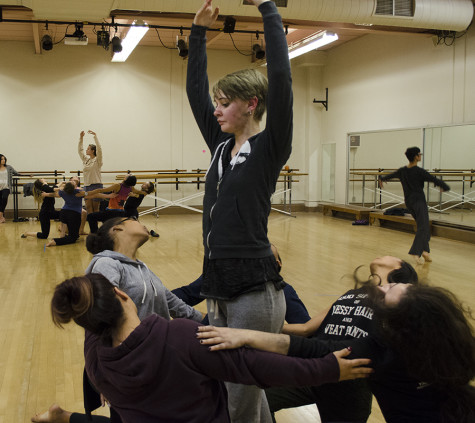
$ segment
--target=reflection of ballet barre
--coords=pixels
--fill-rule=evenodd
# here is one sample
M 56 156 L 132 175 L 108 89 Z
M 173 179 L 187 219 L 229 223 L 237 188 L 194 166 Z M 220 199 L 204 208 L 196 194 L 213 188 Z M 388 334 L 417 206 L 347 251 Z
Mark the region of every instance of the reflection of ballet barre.
M 462 182 L 462 195 L 451 191 L 451 197 L 457 201 L 455 205 L 442 209 L 442 205 L 448 203 L 442 201 L 442 193 L 439 193 L 438 208 L 429 206 L 430 210 L 441 212 L 445 211 L 449 209 L 466 203 L 473 204 L 473 198 L 471 198 L 471 192 L 465 194 L 465 183 L 470 181 L 470 189 L 474 181 L 475 173 L 472 169 L 465 171 L 464 169 L 458 170 L 447 169 L 445 170 L 437 169 L 429 173 L 444 180 L 444 182 Z M 374 197 L 374 208 L 377 208 L 377 195 L 379 192 L 379 206 L 380 210 L 384 204 L 382 201 L 382 195 L 393 196 L 393 199 L 402 200 L 402 197 L 385 191 L 378 188 L 378 182 L 379 176 L 386 175 L 394 172 L 387 170 L 382 171 L 376 170 L 372 170 L 368 171 L 352 169 L 348 174 L 363 177 L 360 179 L 349 179 L 349 181 L 358 182 L 362 182 L 362 204 L 365 205 L 365 191 L 367 190 L 373 193 Z M 366 178 L 368 175 L 374 184 L 374 189 L 366 188 Z M 427 202 L 430 203 L 430 188 L 428 183 L 427 192 Z M 397 180 L 386 182 L 398 182 Z M 398 204 L 403 204 L 403 201 Z

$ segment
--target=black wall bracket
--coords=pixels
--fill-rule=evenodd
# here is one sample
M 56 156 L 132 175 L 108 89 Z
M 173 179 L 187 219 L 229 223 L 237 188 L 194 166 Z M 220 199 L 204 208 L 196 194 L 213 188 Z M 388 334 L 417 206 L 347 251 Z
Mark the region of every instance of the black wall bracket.
M 326 99 L 324 100 L 318 100 L 314 99 L 313 102 L 314 103 L 318 103 L 322 104 L 325 108 L 326 111 L 328 111 L 328 88 L 326 88 Z

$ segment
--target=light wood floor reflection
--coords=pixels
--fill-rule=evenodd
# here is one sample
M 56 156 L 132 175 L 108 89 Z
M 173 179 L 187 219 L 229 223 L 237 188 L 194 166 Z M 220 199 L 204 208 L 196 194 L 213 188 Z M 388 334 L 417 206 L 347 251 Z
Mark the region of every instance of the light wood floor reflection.
M 18 423 L 29 422 L 32 415 L 45 409 L 55 401 L 66 409 L 82 412 L 83 330 L 72 324 L 63 331 L 54 327 L 50 319 L 49 304 L 54 286 L 66 278 L 83 273 L 91 258 L 85 248 L 84 237 L 74 245 L 44 249 L 45 241 L 34 239 L 20 239 L 23 231 L 40 229 L 37 222 L 14 223 L 9 221 L 0 226 L 0 253 L 1 261 L 0 296 L 1 300 L 0 315 L 0 423 Z M 334 301 L 338 295 L 351 288 L 351 282 L 342 276 L 351 273 L 356 266 L 368 263 L 377 256 L 394 255 L 408 260 L 407 252 L 413 239 L 412 234 L 379 227 L 352 226 L 350 221 L 314 213 L 301 213 L 294 218 L 272 213 L 269 224 L 269 237 L 278 248 L 283 261 L 282 273 L 286 281 L 293 285 L 312 314 Z M 144 224 L 160 234 L 160 238 L 153 238 L 141 248 L 139 257 L 155 272 L 170 289 L 189 283 L 200 275 L 202 260 L 201 229 L 201 214 L 184 215 L 163 215 L 159 218 L 149 215 L 141 219 Z M 434 237 L 431 242 L 433 262 L 419 270 L 434 283 L 451 289 L 471 306 L 475 307 L 474 272 L 475 245 Z M 318 421 L 313 411 L 295 409 L 276 414 L 279 423 Z M 376 404 L 369 423 L 384 422 Z M 203 302 L 197 309 L 205 311 Z

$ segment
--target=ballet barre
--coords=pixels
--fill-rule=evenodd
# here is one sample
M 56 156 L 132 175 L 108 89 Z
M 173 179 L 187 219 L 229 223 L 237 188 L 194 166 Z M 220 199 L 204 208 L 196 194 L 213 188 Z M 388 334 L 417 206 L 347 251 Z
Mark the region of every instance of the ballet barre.
M 196 184 L 196 188 L 199 190 L 201 185 L 205 183 L 207 169 L 192 169 L 191 173 L 185 170 L 175 170 L 171 172 L 163 171 L 164 172 L 145 173 L 138 175 L 141 179 L 149 179 L 154 181 L 155 185 L 166 184 L 171 185 L 175 185 L 175 189 L 178 190 L 181 184 Z M 283 188 L 275 191 L 272 197 L 283 196 L 283 209 L 271 207 L 274 211 L 292 216 L 292 184 L 300 182 L 294 177 L 301 176 L 307 176 L 308 173 L 297 172 L 300 169 L 289 169 L 281 171 L 277 183 L 284 183 Z M 199 192 L 184 197 L 177 200 L 170 200 L 152 195 L 147 196 L 154 198 L 156 202 L 155 207 L 146 210 L 139 213 L 141 215 L 157 212 L 168 207 L 175 206 L 180 207 L 202 213 L 202 210 L 185 204 L 187 202 L 198 198 L 204 195 L 204 192 Z M 116 176 L 116 180 L 123 180 L 128 174 L 120 174 Z M 164 203 L 158 206 L 157 201 Z

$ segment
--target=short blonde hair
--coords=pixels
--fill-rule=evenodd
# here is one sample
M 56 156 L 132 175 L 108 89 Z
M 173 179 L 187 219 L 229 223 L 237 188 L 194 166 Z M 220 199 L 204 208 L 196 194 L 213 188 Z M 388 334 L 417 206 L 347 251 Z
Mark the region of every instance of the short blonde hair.
M 221 91 L 230 101 L 237 99 L 244 101 L 247 101 L 255 97 L 258 99 L 258 103 L 254 112 L 254 118 L 259 121 L 261 120 L 266 110 L 266 102 L 268 87 L 268 83 L 266 78 L 261 73 L 254 69 L 244 69 L 232 73 L 225 76 L 218 81 L 213 88 L 213 93 L 216 99 Z

